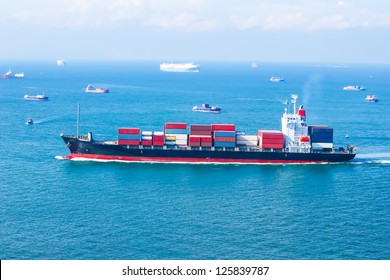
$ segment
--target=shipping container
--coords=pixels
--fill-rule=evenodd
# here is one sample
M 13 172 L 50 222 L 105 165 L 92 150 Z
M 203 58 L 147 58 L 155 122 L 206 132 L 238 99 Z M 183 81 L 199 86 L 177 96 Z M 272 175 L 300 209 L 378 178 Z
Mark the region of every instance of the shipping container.
M 118 140 L 118 145 L 139 145 L 140 143 L 140 141 L 138 140 Z
M 141 135 L 150 136 L 154 135 L 153 134 L 153 132 L 151 131 L 142 131 Z
M 140 140 L 141 136 L 142 135 L 136 134 L 118 134 L 118 139 L 121 140 Z
M 202 140 L 201 145 L 201 147 L 212 147 L 212 142 L 203 142 Z
M 164 135 L 153 135 L 153 141 L 160 141 L 164 142 L 164 137 L 165 139 Z
M 205 142 L 212 143 L 213 140 L 211 136 L 201 136 L 200 138 L 202 143 Z
M 142 140 L 141 142 L 143 146 L 151 146 L 153 144 L 152 141 L 153 140 Z
M 218 137 L 214 137 L 214 141 L 219 142 L 236 142 L 236 138 L 234 137 L 220 137 L 216 136 Z
M 256 141 L 258 140 L 258 136 L 254 135 L 247 135 L 237 134 L 237 141 Z
M 264 144 L 260 147 L 266 149 L 283 149 L 284 147 L 284 145 L 282 144 Z
M 165 135 L 165 140 L 168 141 L 175 141 L 176 140 L 176 136 L 172 135 L 174 136 L 170 135 Z
M 200 141 L 190 141 L 189 144 L 190 147 L 200 147 L 201 143 Z
M 259 138 L 265 138 L 272 139 L 270 138 L 278 139 L 282 139 L 284 138 L 284 134 L 281 132 L 277 130 L 258 130 L 258 134 Z
M 236 137 L 236 132 L 234 131 L 214 131 L 214 137 Z
M 212 130 L 212 126 L 210 125 L 206 125 L 192 124 L 194 125 L 190 125 L 190 130 L 191 132 L 196 131 L 210 131 Z
M 153 134 L 155 136 L 164 136 L 164 132 L 160 131 L 162 132 L 158 131 L 154 131 Z
M 164 129 L 187 129 L 187 124 L 185 123 L 165 123 L 164 125 Z
M 152 140 L 152 136 L 144 135 L 141 137 L 141 140 Z
M 166 140 L 165 143 L 167 145 L 176 145 L 176 141 L 172 140 Z
M 165 129 L 165 134 L 187 134 L 187 130 L 185 129 Z
M 236 145 L 236 143 L 234 142 L 214 142 L 214 147 L 235 147 Z
M 190 131 L 190 135 L 210 135 L 210 136 L 212 135 L 212 131 Z
M 140 134 L 140 128 L 118 128 L 118 134 Z
M 212 124 L 211 127 L 212 127 L 212 131 L 235 131 L 236 129 L 235 130 L 235 125 L 233 124 Z
M 189 141 L 192 142 L 200 142 L 201 141 L 201 137 L 196 135 L 190 135 L 189 137 Z
M 164 146 L 164 141 L 153 141 L 153 145 L 156 146 Z

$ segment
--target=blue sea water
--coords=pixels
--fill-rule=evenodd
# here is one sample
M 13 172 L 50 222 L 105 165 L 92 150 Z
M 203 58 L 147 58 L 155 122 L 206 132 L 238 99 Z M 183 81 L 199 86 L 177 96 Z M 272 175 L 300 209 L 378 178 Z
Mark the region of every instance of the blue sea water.
M 266 63 L 254 69 L 247 62 L 200 62 L 200 73 L 160 73 L 158 61 L 97 62 L 85 61 L 71 61 L 64 67 L 57 67 L 53 61 L 28 62 L 14 61 L 0 61 L 0 68 L 5 73 L 10 66 L 14 72 L 25 72 L 27 78 L 18 80 L 0 79 L 0 139 L 1 143 L 0 176 L 0 259 L 306 259 L 390 259 L 390 124 L 389 120 L 390 98 L 389 65 L 356 65 L 286 64 Z M 81 133 L 92 131 L 97 139 L 116 139 L 117 127 L 139 127 L 145 130 L 161 131 L 165 122 L 172 121 L 201 124 L 212 123 L 234 123 L 239 130 L 254 135 L 260 129 L 280 129 L 280 118 L 284 110 L 283 101 L 293 93 L 299 94 L 299 102 L 305 105 L 309 124 L 328 125 L 334 128 L 336 147 L 352 143 L 358 147 L 358 155 L 352 162 L 337 164 L 281 165 L 229 165 L 73 162 L 57 158 L 70 153 L 58 135 L 76 133 L 76 103 L 81 105 Z M 203 103 L 218 105 L 223 109 L 220 115 L 193 113 L 190 108 Z M 110 88 L 109 94 L 83 93 L 87 84 Z M 50 97 L 48 102 L 24 101 L 23 95 L 42 93 Z M 361 85 L 367 88 L 367 92 L 348 92 L 340 90 L 347 85 Z M 365 103 L 366 94 L 377 94 L 381 100 L 377 103 Z M 268 78 L 274 75 L 286 78 L 284 83 L 271 83 Z M 27 117 L 32 117 L 36 124 L 29 126 L 24 124 Z

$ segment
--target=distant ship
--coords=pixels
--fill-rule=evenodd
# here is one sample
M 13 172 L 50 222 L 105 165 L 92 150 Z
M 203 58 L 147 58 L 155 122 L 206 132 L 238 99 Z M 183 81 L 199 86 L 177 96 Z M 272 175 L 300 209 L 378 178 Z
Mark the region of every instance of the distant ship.
M 278 77 L 272 76 L 270 79 L 271 82 L 276 82 L 276 83 L 285 81 L 285 79 L 281 77 Z
M 64 60 L 58 59 L 60 60 L 57 60 L 56 64 L 57 62 L 57 66 L 65 66 L 66 62 Z
M 48 100 L 48 97 L 43 94 L 39 94 L 41 95 L 25 95 L 24 98 L 25 100 L 29 100 L 44 101 Z
M 13 73 L 10 68 L 9 71 L 2 75 L 2 78 L 7 79 L 21 78 L 25 78 L 23 77 L 25 76 L 23 72 L 19 73 L 18 73 L 13 74 Z
M 350 86 L 346 86 L 342 89 L 344 90 L 349 91 L 364 91 L 365 89 L 365 88 L 360 86 L 356 86 L 348 85 Z
M 86 87 L 85 92 L 100 93 L 108 93 L 109 91 L 109 89 L 101 88 L 96 88 L 89 84 L 89 85 Z
M 222 109 L 219 107 L 215 106 L 211 106 L 208 104 L 203 104 L 200 106 L 194 106 L 192 110 L 192 111 L 197 112 L 215 113 L 220 113 Z
M 197 64 L 191 63 L 163 63 L 161 64 L 160 65 L 160 70 L 166 72 L 199 72 L 200 68 L 201 67 Z
M 379 100 L 379 98 L 375 95 L 367 95 L 365 99 L 366 99 L 367 102 L 378 102 Z
M 253 62 L 251 65 L 252 68 L 257 68 L 258 67 L 257 63 Z

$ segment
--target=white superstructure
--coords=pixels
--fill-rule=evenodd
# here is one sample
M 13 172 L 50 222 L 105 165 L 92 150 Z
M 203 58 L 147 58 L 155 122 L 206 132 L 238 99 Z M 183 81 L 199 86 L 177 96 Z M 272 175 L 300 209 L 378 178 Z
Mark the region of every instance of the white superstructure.
M 161 71 L 170 72 L 199 72 L 200 69 L 199 65 L 192 63 L 163 63 L 161 64 L 160 65 L 160 69 Z
M 297 113 L 296 107 L 297 95 L 291 95 L 291 103 L 293 104 L 294 110 L 292 114 L 286 109 L 282 117 L 282 131 L 285 136 L 285 148 L 290 152 L 310 152 L 311 147 L 310 140 L 308 132 L 308 126 L 306 120 L 306 114 L 302 104 Z

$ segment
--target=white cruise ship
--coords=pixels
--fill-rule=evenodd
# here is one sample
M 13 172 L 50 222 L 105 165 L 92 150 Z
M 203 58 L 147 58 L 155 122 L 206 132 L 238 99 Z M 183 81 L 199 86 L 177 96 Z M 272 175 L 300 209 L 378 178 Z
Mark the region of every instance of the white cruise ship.
M 200 69 L 199 65 L 192 63 L 163 63 L 161 64 L 160 65 L 160 69 L 161 71 L 170 72 L 199 72 Z

